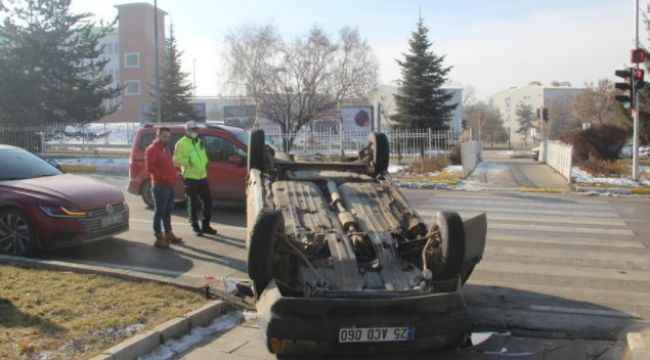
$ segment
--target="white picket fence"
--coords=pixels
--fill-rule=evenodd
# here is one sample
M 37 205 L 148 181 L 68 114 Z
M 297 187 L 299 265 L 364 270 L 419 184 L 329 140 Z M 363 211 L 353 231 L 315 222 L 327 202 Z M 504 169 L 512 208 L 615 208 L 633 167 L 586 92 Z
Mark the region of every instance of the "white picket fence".
M 284 141 L 294 138 L 289 152 L 293 154 L 338 154 L 342 151 L 346 153 L 356 153 L 366 146 L 369 131 L 344 132 L 341 134 L 337 132 L 324 133 L 304 131 L 294 134 L 281 134 L 280 132 L 266 131 L 267 140 L 278 149 L 283 149 Z M 399 131 L 395 130 L 385 132 L 389 140 L 390 156 L 406 162 L 420 158 L 422 153 L 426 157 L 431 157 L 439 155 L 448 155 L 452 147 L 459 144 L 460 133 L 444 131 L 418 130 Z
M 479 141 L 470 141 L 461 144 L 461 157 L 463 172 L 463 176 L 466 177 L 475 169 L 477 165 L 481 160 L 481 145 Z
M 547 164 L 560 174 L 567 179 L 567 183 L 571 181 L 572 155 L 573 147 L 560 141 L 548 140 L 540 144 L 539 161 Z

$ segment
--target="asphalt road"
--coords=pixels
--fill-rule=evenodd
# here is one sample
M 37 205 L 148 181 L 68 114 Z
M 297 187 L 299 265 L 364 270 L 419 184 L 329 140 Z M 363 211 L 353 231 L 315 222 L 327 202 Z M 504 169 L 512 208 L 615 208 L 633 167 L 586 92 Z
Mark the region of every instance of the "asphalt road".
M 491 344 L 497 353 L 503 348 L 513 354 L 527 346 L 530 354 L 522 358 L 569 359 L 620 359 L 622 344 L 613 340 L 631 329 L 646 325 L 645 321 L 650 317 L 650 198 L 596 198 L 573 195 L 546 195 L 500 192 L 461 192 L 418 190 L 406 190 L 405 195 L 422 216 L 428 219 L 436 210 L 449 209 L 457 211 L 465 218 L 486 211 L 488 218 L 488 239 L 484 259 L 478 266 L 463 291 L 477 330 L 511 331 L 502 343 Z M 187 242 L 170 250 L 154 249 L 150 225 L 151 211 L 146 209 L 138 197 L 126 194 L 131 211 L 131 231 L 112 239 L 78 248 L 40 255 L 48 258 L 141 271 L 196 282 L 207 276 L 224 276 L 245 277 L 245 215 L 243 209 L 216 209 L 214 219 L 219 236 L 199 238 L 192 236 L 181 206 L 177 207 L 173 220 L 175 231 Z M 182 358 L 197 359 L 209 352 L 225 359 L 270 358 L 262 346 L 259 331 L 254 325 L 244 324 L 195 348 Z M 487 353 L 470 351 L 434 358 L 484 359 Z M 116 177 L 100 178 L 123 189 L 127 179 Z M 561 343 L 550 339 L 567 337 L 586 339 Z

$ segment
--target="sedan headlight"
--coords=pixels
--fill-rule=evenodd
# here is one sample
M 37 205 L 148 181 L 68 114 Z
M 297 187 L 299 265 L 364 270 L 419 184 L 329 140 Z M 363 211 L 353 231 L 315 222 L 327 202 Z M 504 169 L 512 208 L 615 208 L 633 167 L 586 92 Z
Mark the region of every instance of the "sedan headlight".
M 50 216 L 55 217 L 82 217 L 87 215 L 87 213 L 76 209 L 63 207 L 64 206 L 58 207 L 44 206 L 40 206 L 41 210 Z

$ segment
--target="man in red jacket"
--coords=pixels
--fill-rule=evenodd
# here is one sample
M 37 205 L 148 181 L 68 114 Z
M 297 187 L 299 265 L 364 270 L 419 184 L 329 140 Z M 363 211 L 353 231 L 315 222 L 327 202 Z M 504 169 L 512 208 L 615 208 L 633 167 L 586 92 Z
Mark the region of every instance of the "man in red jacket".
M 177 176 L 177 171 L 173 163 L 172 156 L 168 148 L 171 136 L 171 132 L 169 128 L 163 127 L 159 127 L 156 133 L 156 139 L 152 144 L 148 146 L 145 152 L 145 166 L 150 175 L 154 202 L 154 207 L 153 226 L 155 237 L 154 246 L 165 249 L 169 248 L 170 243 L 181 243 L 182 239 L 174 235 L 171 224 L 171 212 L 174 206 L 175 192 L 175 187 Z M 161 229 L 161 221 L 164 228 L 164 235 Z

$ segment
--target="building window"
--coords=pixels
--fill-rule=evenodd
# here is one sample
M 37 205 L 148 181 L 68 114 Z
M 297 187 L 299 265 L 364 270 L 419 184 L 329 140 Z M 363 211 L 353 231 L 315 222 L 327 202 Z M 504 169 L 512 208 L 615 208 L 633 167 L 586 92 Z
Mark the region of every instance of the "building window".
M 140 95 L 140 81 L 138 80 L 131 80 L 129 81 L 125 81 L 124 84 L 124 95 L 128 96 L 135 95 Z
M 125 53 L 124 56 L 124 67 L 127 68 L 138 68 L 139 66 L 139 53 Z

